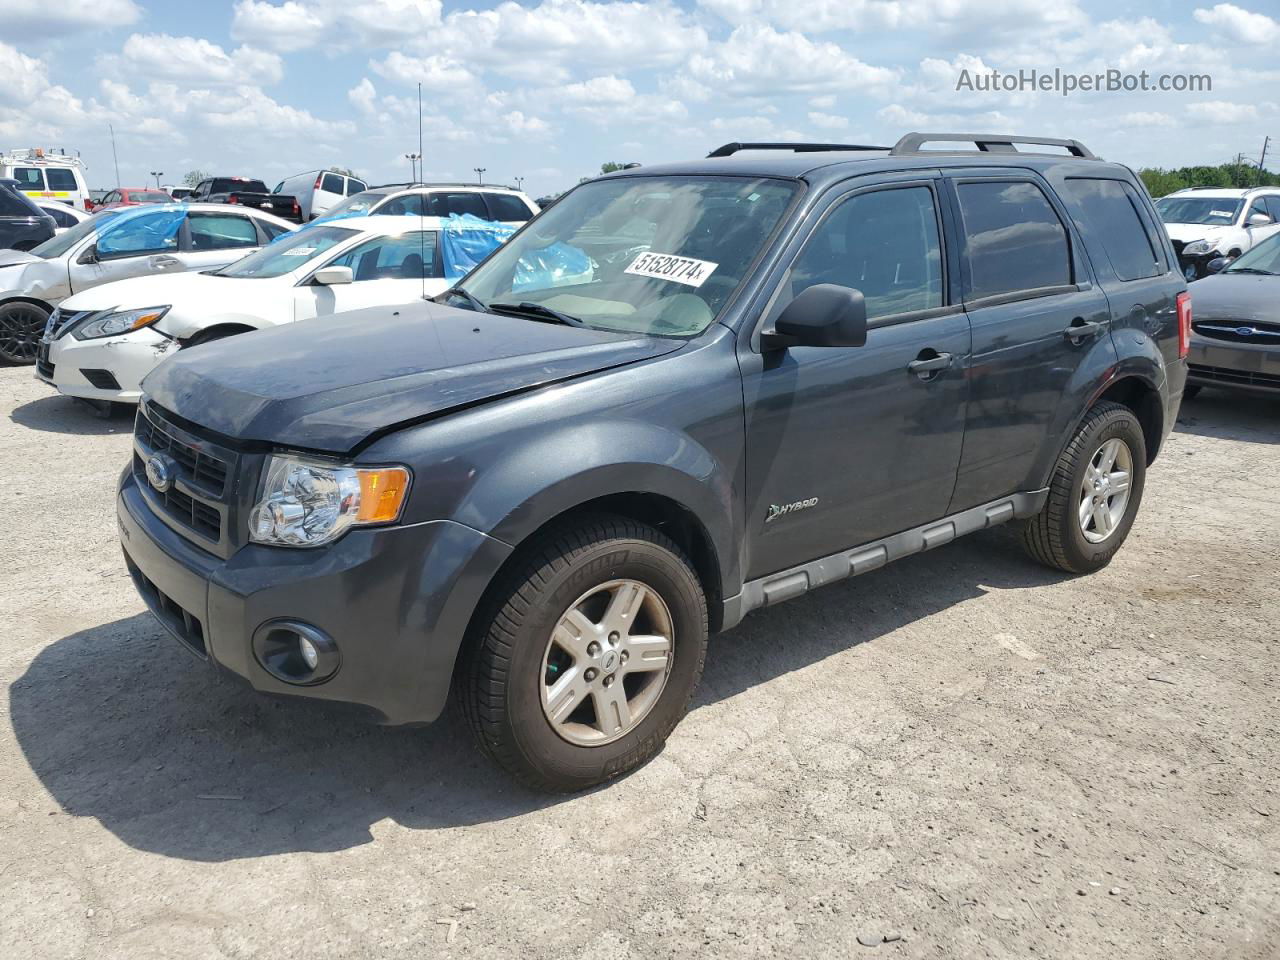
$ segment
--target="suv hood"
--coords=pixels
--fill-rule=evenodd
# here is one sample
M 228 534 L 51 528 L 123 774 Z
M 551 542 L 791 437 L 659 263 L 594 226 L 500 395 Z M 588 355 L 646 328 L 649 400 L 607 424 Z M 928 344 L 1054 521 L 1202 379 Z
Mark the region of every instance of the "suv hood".
M 1189 243 L 1198 240 L 1216 240 L 1223 237 L 1229 233 L 1235 233 L 1235 227 L 1228 225 L 1217 225 L 1166 223 L 1165 228 L 1171 239 L 1185 243 Z
M 271 328 L 180 352 L 144 378 L 143 393 L 153 402 L 187 420 L 234 439 L 336 453 L 347 453 L 375 434 L 462 407 L 672 352 L 685 345 L 683 340 L 577 328 L 522 318 L 474 312 L 422 301 L 396 307 L 377 307 Z

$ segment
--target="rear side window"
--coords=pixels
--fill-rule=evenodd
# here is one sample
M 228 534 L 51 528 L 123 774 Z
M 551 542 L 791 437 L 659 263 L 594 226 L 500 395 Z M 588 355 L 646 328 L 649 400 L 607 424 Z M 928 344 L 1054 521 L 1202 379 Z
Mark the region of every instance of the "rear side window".
M 49 189 L 53 191 L 77 191 L 78 187 L 73 171 L 65 168 L 47 168 L 45 173 Z
M 189 214 L 191 246 L 192 251 L 218 250 L 241 247 L 254 247 L 259 245 L 256 229 L 248 217 L 231 214 L 194 214 Z
M 942 307 L 943 293 L 941 247 L 932 190 L 923 186 L 876 191 L 855 196 L 843 202 L 817 226 L 792 266 L 788 301 L 810 286 L 824 283 L 856 288 L 864 294 L 868 319 Z
M 971 300 L 1028 290 L 1071 284 L 1071 267 L 1066 229 L 1041 189 L 1033 183 L 1022 181 L 973 181 L 956 184 L 965 234 L 968 275 L 965 297 Z
M 70 213 L 59 209 L 55 207 L 43 208 L 43 211 L 53 217 L 58 228 L 69 228 L 76 225 L 79 221 Z
M 346 184 L 346 195 L 351 196 L 361 192 L 368 188 L 366 183 L 357 179 L 352 178 L 348 178 Z
M 1159 253 L 1160 245 L 1151 237 L 1146 221 L 1139 213 L 1138 198 L 1132 187 L 1120 181 L 1094 178 L 1072 178 L 1065 181 L 1064 194 L 1077 210 L 1076 220 L 1094 250 L 1099 245 L 1104 250 L 1118 278 L 1126 281 L 1157 276 L 1163 272 L 1163 263 Z
M 264 232 L 269 241 L 284 233 L 289 232 L 289 228 L 266 220 L 259 220 L 258 224 Z
M 13 170 L 13 178 L 19 181 L 19 189 L 26 190 L 45 190 L 41 168 L 19 167 Z
M 488 205 L 491 219 L 501 221 L 525 221 L 532 217 L 533 213 L 519 197 L 510 194 L 486 193 L 484 198 Z
M 461 215 L 470 214 L 483 219 L 489 219 L 489 214 L 481 193 L 433 193 L 428 198 L 428 216 L 447 217 L 454 214 Z
M 344 189 L 344 178 L 340 175 L 329 173 L 323 174 L 321 189 L 326 192 L 330 192 L 339 195 L 343 195 Z
M 380 215 L 409 215 L 420 216 L 424 215 L 423 198 L 421 194 L 410 194 L 393 198 L 375 211 Z

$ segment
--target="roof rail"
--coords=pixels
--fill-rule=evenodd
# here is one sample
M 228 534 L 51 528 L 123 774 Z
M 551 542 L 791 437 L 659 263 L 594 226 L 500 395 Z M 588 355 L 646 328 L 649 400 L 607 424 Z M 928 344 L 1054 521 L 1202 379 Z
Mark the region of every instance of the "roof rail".
M 967 133 L 926 133 L 912 132 L 901 137 L 891 150 L 891 155 L 911 155 L 931 152 L 922 149 L 924 144 L 932 142 L 972 142 L 975 146 L 975 152 L 1004 153 L 1034 153 L 1039 151 L 1019 151 L 1016 144 L 1062 147 L 1074 156 L 1085 159 L 1098 159 L 1095 155 L 1078 140 L 1066 139 Z
M 406 189 L 415 188 L 460 187 L 464 187 L 477 189 L 492 188 L 516 191 L 520 189 L 509 184 L 493 183 L 480 184 L 473 182 L 419 182 L 393 182 L 367 186 L 371 190 L 390 188 L 402 188 Z
M 731 142 L 723 145 L 708 154 L 707 158 L 716 158 L 727 157 L 744 150 L 769 150 L 792 151 L 798 153 L 839 151 L 882 151 L 890 148 L 882 146 L 830 143 L 780 142 Z

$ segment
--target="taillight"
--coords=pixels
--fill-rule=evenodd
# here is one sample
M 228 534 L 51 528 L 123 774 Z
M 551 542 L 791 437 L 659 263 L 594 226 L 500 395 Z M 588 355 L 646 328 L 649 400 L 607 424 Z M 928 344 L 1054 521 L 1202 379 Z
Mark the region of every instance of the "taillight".
M 234 194 L 230 194 L 227 201 L 230 204 L 239 204 L 238 196 Z
M 314 189 L 320 189 L 322 183 L 323 173 L 318 174 L 314 184 Z
M 295 199 L 292 205 L 292 212 L 296 215 L 300 215 L 300 204 Z
M 1186 358 L 1189 353 L 1192 317 L 1191 293 L 1185 291 L 1177 295 L 1176 303 L 1178 320 L 1178 346 L 1180 358 Z

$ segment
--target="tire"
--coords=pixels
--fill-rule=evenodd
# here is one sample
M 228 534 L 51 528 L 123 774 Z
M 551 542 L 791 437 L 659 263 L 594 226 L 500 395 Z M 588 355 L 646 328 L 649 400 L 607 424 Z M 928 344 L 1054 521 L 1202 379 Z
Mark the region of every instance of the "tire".
M 707 603 L 693 567 L 675 544 L 652 527 L 616 516 L 595 516 L 554 529 L 534 543 L 487 596 L 474 619 L 455 677 L 456 701 L 483 754 L 528 786 L 548 792 L 576 792 L 622 775 L 654 757 L 685 713 L 702 672 L 708 636 Z M 617 597 L 638 598 L 643 594 L 626 584 L 638 584 L 647 589 L 628 623 L 642 626 L 636 637 L 653 646 L 665 629 L 669 633 L 666 660 L 659 663 L 655 648 L 621 658 L 633 636 L 629 626 L 615 648 L 616 633 L 581 631 L 562 649 L 555 638 L 569 637 L 581 622 L 607 630 Z M 632 726 L 621 726 L 597 713 L 599 703 L 612 710 L 617 696 L 635 698 Z M 560 704 L 579 703 L 553 720 L 548 694 L 561 689 Z M 595 655 L 588 655 L 590 637 L 600 639 Z M 561 625 L 576 610 L 584 619 Z M 580 653 L 570 658 L 570 646 Z
M 0 365 L 31 365 L 35 363 L 40 339 L 50 313 L 48 309 L 40 305 L 24 301 L 19 301 L 0 305 Z
M 1182 396 L 1183 400 L 1192 400 L 1202 391 L 1202 384 L 1186 384 Z
M 1049 567 L 1075 574 L 1095 572 L 1108 564 L 1127 538 L 1142 499 L 1147 461 L 1144 433 L 1132 409 L 1106 400 L 1094 405 L 1057 461 L 1050 483 L 1048 498 L 1041 512 L 1023 524 L 1022 535 L 1024 546 L 1032 558 Z M 1116 450 L 1111 441 L 1120 441 L 1128 455 L 1128 471 L 1115 467 L 1107 471 L 1106 487 L 1094 488 L 1091 471 L 1097 457 L 1106 449 Z M 1121 506 L 1110 492 L 1120 482 L 1112 480 L 1118 472 L 1128 474 L 1127 496 Z M 1086 518 L 1085 494 L 1101 494 L 1101 510 L 1092 509 Z M 1099 521 L 1101 515 L 1110 526 L 1105 531 Z M 1116 463 L 1124 465 L 1123 457 L 1116 457 Z

